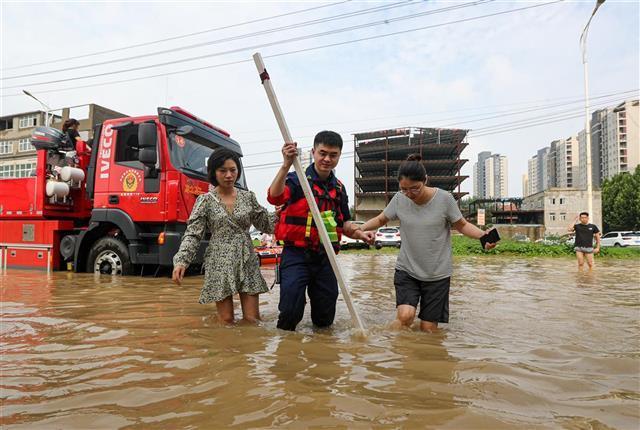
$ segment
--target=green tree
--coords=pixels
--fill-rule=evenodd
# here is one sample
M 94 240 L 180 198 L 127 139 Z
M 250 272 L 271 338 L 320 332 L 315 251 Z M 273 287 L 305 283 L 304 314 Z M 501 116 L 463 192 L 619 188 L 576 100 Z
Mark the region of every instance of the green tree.
M 605 180 L 602 186 L 602 200 L 603 222 L 605 231 L 616 230 L 640 230 L 640 166 L 637 166 L 633 173 L 621 173 L 609 179 Z

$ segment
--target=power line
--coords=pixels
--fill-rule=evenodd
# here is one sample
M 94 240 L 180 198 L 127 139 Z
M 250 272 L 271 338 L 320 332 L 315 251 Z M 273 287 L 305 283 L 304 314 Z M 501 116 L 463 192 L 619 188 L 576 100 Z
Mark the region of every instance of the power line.
M 455 21 L 422 27 L 379 35 L 335 43 L 300 49 L 274 54 L 264 56 L 264 58 L 272 58 L 317 50 L 339 46 L 402 34 L 430 29 L 439 27 L 483 18 L 491 16 L 515 12 L 536 7 L 544 6 L 563 1 L 564 0 L 558 0 L 553 2 L 505 11 L 499 13 L 465 19 L 459 21 Z M 93 87 L 118 84 L 174 75 L 191 72 L 252 62 L 252 59 L 246 59 L 212 65 L 180 70 L 171 72 L 166 72 L 158 74 L 107 82 L 56 89 L 38 91 L 41 93 L 50 93 L 74 90 Z M 23 96 L 22 92 L 12 94 L 1 94 L 0 98 Z M 23 87 L 27 85 L 19 85 L 11 88 Z M 8 88 L 0 88 L 1 91 Z
M 1 78 L 4 80 L 8 80 L 41 75 L 62 72 L 66 71 L 111 64 L 155 56 L 170 53 L 228 42 L 284 31 L 337 20 L 350 18 L 356 16 L 379 12 L 401 7 L 412 5 L 413 0 L 404 0 L 389 5 L 379 6 L 359 11 L 345 13 L 323 18 L 316 19 L 274 28 L 233 36 L 195 44 L 188 45 L 142 54 L 127 57 L 108 60 L 77 66 L 66 67 L 58 69 L 43 71 L 11 76 Z M 485 2 L 495 0 L 482 0 Z M 189 60 L 178 60 L 181 61 L 191 61 Z M 462 7 L 458 6 L 451 9 Z
M 339 42 L 291 51 L 283 53 L 267 55 L 263 58 L 271 58 L 332 47 L 403 34 L 455 24 L 477 20 L 521 11 L 550 5 L 562 2 L 565 0 L 554 0 L 549 2 L 483 15 L 451 21 L 443 23 L 378 35 L 371 36 L 347 41 Z M 126 70 L 116 71 L 78 77 L 62 79 L 44 82 L 18 85 L 0 88 L 2 90 L 49 84 L 96 77 L 138 70 L 175 63 L 174 61 L 165 63 L 147 66 L 143 66 Z M 261 48 L 276 45 L 280 43 L 288 43 L 305 39 L 317 36 L 309 35 L 283 41 L 279 41 L 267 43 L 250 47 L 240 48 L 220 53 L 216 53 L 198 57 L 196 59 Z M 241 62 L 247 62 L 252 60 L 241 60 L 236 62 L 184 70 L 179 72 L 173 72 L 152 76 L 155 77 L 198 70 L 208 69 Z M 322 35 L 333 34 L 332 32 L 327 32 Z M 338 32 L 346 31 L 344 28 Z
M 189 69 L 152 75 L 107 82 L 70 87 L 58 89 L 46 90 L 42 90 L 38 91 L 38 94 L 61 92 L 94 87 L 112 85 L 137 81 L 150 79 L 158 77 L 165 77 L 188 72 L 199 71 L 208 69 L 253 62 L 253 59 L 247 59 L 243 60 L 239 60 L 215 65 Z M 0 95 L 0 98 L 13 97 L 22 97 L 25 95 L 21 92 L 7 95 Z M 25 88 L 29 85 L 20 85 L 15 87 Z M 6 88 L 0 88 L 0 91 L 4 90 Z M 269 56 L 264 56 L 264 58 L 269 58 Z
M 530 108 L 512 111 L 499 111 L 492 113 L 486 117 L 487 113 L 477 114 L 472 114 L 471 117 L 482 115 L 486 116 L 463 122 L 459 121 L 468 117 L 470 116 L 452 117 L 444 119 L 428 120 L 433 123 L 433 127 L 443 128 L 452 127 L 460 127 L 471 122 L 485 121 L 491 119 L 501 118 L 511 116 L 521 115 L 521 114 L 567 106 L 578 103 L 582 103 L 584 99 L 576 99 L 574 101 L 554 104 L 540 105 Z M 592 97 L 592 100 L 598 100 L 603 99 L 597 105 L 606 105 L 618 100 L 620 95 L 638 92 L 635 90 L 628 90 L 619 92 Z M 267 140 L 243 141 L 243 146 L 260 143 L 275 142 L 281 142 L 281 139 L 271 139 Z M 457 120 L 449 124 L 441 125 L 435 123 L 447 120 Z M 405 128 L 414 127 L 411 125 L 402 125 L 398 126 L 394 126 L 394 128 Z M 484 130 L 491 127 L 484 127 L 484 128 L 472 130 L 472 134 L 480 130 Z M 310 138 L 314 136 L 306 135 L 304 136 L 299 136 L 299 139 Z M 563 111 L 546 114 L 548 115 L 555 115 L 564 112 Z M 363 131 L 349 131 L 348 134 L 353 134 Z M 247 154 L 244 156 L 250 156 L 254 154 Z M 577 108 L 573 108 L 572 111 Z
M 467 135 L 468 138 L 472 138 L 483 137 L 498 134 L 555 123 L 582 117 L 582 108 L 577 108 L 568 113 L 564 112 L 560 115 L 554 114 L 548 116 L 542 120 L 536 117 L 520 120 L 517 124 L 513 122 L 505 123 L 489 127 L 495 130 L 488 130 L 484 133 L 476 134 L 472 132 Z M 281 161 L 262 163 L 242 167 L 246 170 L 260 169 L 272 167 L 280 165 Z M 407 147 L 400 147 L 398 148 L 393 148 L 376 151 L 368 151 L 366 155 L 383 154 L 386 152 L 405 151 Z M 349 158 L 354 156 L 354 151 L 346 151 L 342 153 L 341 158 Z M 605 106 L 611 101 L 606 101 L 595 104 L 594 106 Z M 280 152 L 280 149 L 275 151 L 268 151 L 272 153 Z M 250 156 L 255 154 L 247 154 L 244 156 Z M 309 148 L 300 148 L 304 150 Z
M 341 33 L 390 23 L 448 11 L 456 8 L 473 6 L 489 0 L 479 0 L 479 1 L 462 5 L 452 6 L 425 12 L 411 14 L 399 17 L 376 21 L 368 23 L 355 25 L 308 35 L 300 36 L 244 47 L 237 48 L 176 60 L 166 61 L 164 62 L 118 70 L 68 78 L 47 81 L 7 87 L 2 88 L 4 89 L 18 88 L 25 86 L 34 86 L 71 81 L 75 80 L 92 78 L 143 70 L 170 65 L 189 62 L 236 53 L 249 50 L 253 50 L 277 45 L 302 41 Z M 98 64 L 110 64 L 107 62 L 97 63 Z M 67 68 L 66 70 L 70 70 L 75 68 Z M 39 75 L 43 73 L 35 73 Z
M 542 125 L 565 121 L 571 119 L 579 118 L 585 114 L 580 109 L 581 114 L 571 114 L 563 115 L 546 120 L 541 120 L 534 122 L 529 122 L 519 126 L 513 126 L 504 128 L 496 127 L 492 130 L 484 133 L 476 134 L 471 134 L 471 138 L 483 137 L 508 132 L 520 130 L 526 128 L 536 127 Z
M 307 12 L 319 9 L 335 6 L 353 1 L 351 0 L 342 1 L 295 11 L 285 13 L 256 19 L 233 24 L 185 34 L 132 45 L 106 50 L 98 51 L 81 55 L 55 59 L 41 62 L 21 65 L 4 68 L 0 70 L 12 70 L 22 68 L 67 61 L 70 60 L 84 58 L 141 47 L 190 37 L 207 33 L 233 28 L 265 21 Z
M 556 105 L 550 106 L 546 108 L 539 108 L 524 110 L 517 112 L 516 115 L 543 110 L 570 105 L 583 102 L 583 100 L 573 102 L 560 105 Z M 462 124 L 469 124 L 469 123 L 491 119 L 501 118 L 507 116 L 514 116 L 507 112 L 506 114 L 502 114 L 494 115 L 478 119 L 462 122 Z M 608 96 L 608 99 L 600 102 L 599 104 L 608 104 L 618 99 L 617 97 Z M 577 108 L 570 108 L 572 109 L 551 113 L 554 115 L 573 111 Z M 453 123 L 441 126 L 444 128 L 452 126 L 457 126 L 459 123 Z M 493 126 L 489 126 L 484 128 L 474 129 L 474 132 L 494 127 Z M 533 117 L 533 119 L 538 118 L 545 118 L 548 114 L 545 115 L 540 115 L 536 117 Z M 517 120 L 513 123 L 521 121 L 522 120 Z
M 572 115 L 581 110 L 581 108 L 574 108 L 567 111 L 555 112 L 542 116 L 532 117 L 485 127 L 473 130 L 469 132 L 468 136 L 473 138 L 488 135 L 490 135 L 493 130 L 498 131 L 503 128 L 535 122 L 541 119 L 558 118 L 557 115 L 564 114 Z M 263 151 L 260 152 L 244 154 L 245 159 L 247 157 L 279 153 L 280 149 L 275 150 Z M 619 99 L 616 98 L 615 99 L 605 100 L 593 105 L 596 106 L 605 106 Z M 281 139 L 274 139 L 276 140 L 262 141 L 262 143 L 269 142 L 281 142 Z M 345 132 L 342 134 L 354 134 L 359 132 L 353 131 Z M 314 137 L 312 136 L 302 136 L 298 138 L 303 139 Z M 400 126 L 396 128 L 414 128 L 410 126 Z M 443 126 L 441 127 L 431 127 L 434 128 L 449 128 L 449 126 Z M 309 149 L 312 147 L 302 147 L 302 150 Z M 246 147 L 246 141 L 241 144 Z M 476 134 L 479 132 L 485 132 L 481 134 Z M 492 116 L 487 118 L 496 118 Z M 523 112 L 515 114 L 522 114 Z
M 457 109 L 407 114 L 381 117 L 373 117 L 357 120 L 340 121 L 327 123 L 328 122 L 299 125 L 296 126 L 297 129 L 311 127 L 327 127 L 327 125 L 349 124 L 381 120 L 386 120 L 394 118 L 402 118 L 424 116 L 437 114 L 470 111 L 481 110 L 498 107 L 502 107 L 532 104 L 532 103 L 574 100 L 584 101 L 584 95 L 579 96 L 569 96 L 547 99 L 541 99 L 508 103 L 470 107 Z M 271 128 L 245 131 L 240 131 L 233 134 L 237 137 L 239 135 L 244 135 L 261 133 L 274 131 L 272 126 Z M 596 96 L 595 98 L 599 98 L 616 95 L 620 95 L 640 91 L 637 89 L 612 93 L 605 95 Z M 484 113 L 475 113 L 468 116 L 484 115 Z M 245 145 L 248 142 L 264 142 L 260 140 L 255 141 L 245 141 Z M 441 119 L 428 121 L 441 121 Z

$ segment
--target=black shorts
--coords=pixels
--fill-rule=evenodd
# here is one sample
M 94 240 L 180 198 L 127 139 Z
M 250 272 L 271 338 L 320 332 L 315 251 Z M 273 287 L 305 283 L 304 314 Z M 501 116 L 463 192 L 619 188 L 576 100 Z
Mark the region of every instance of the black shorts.
M 401 305 L 410 305 L 417 308 L 418 303 L 420 303 L 420 311 L 418 315 L 419 320 L 440 323 L 448 323 L 449 315 L 449 301 L 450 277 L 435 281 L 421 281 L 412 277 L 406 272 L 396 269 L 394 277 L 394 282 L 396 293 L 396 306 Z

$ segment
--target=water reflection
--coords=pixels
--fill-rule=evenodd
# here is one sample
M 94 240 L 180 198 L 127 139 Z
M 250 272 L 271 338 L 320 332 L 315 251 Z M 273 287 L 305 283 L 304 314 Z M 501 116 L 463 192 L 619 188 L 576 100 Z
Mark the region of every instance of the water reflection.
M 202 278 L 188 278 L 180 288 L 166 279 L 98 277 L 63 273 L 12 272 L 0 278 L 1 311 L 0 356 L 2 408 L 0 422 L 5 428 L 270 428 L 274 427 L 423 428 L 581 428 L 588 427 L 637 428 L 640 424 L 640 360 L 638 264 L 634 261 L 599 261 L 595 272 L 579 272 L 571 260 L 471 258 L 456 259 L 451 291 L 451 322 L 438 334 L 427 335 L 414 331 L 392 332 L 385 328 L 395 315 L 392 279 L 394 255 L 339 256 L 356 303 L 370 332 L 367 340 L 352 336 L 350 314 L 340 301 L 334 328 L 315 332 L 306 315 L 297 333 L 285 333 L 276 329 L 278 290 L 262 296 L 263 325 L 223 327 L 216 322 L 213 307 L 196 304 Z

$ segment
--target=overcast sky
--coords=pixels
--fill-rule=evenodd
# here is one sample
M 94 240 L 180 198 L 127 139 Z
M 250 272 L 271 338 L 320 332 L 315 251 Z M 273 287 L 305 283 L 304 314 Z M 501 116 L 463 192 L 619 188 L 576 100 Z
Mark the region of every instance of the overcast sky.
M 235 2 L 1 2 L 1 115 L 39 109 L 38 103 L 18 93 L 24 87 L 54 108 L 93 102 L 130 115 L 154 114 L 158 106 L 178 105 L 231 132 L 243 147 L 245 167 L 279 160 L 280 135 L 252 61 L 247 61 L 256 50 L 266 56 L 333 44 L 339 45 L 264 59 L 293 135 L 302 147 L 310 147 L 314 133 L 324 128 L 340 131 L 345 141 L 344 153 L 353 151 L 353 132 L 408 126 L 470 128 L 471 132 L 463 157 L 469 160 L 462 173 L 470 175 L 478 152 L 488 150 L 509 157 L 509 195 L 522 195 L 521 176 L 526 170 L 526 159 L 555 139 L 570 137 L 583 128 L 583 71 L 578 41 L 596 0 L 553 2 L 453 2 L 449 1 Z M 639 95 L 640 2 L 607 0 L 592 22 L 588 40 L 591 97 L 595 106 L 608 106 Z M 248 185 L 265 204 L 266 187 L 276 168 L 247 169 Z M 336 172 L 353 193 L 353 157 L 344 157 Z M 287 40 L 377 22 L 372 26 L 293 41 Z M 235 62 L 240 63 L 145 79 L 136 78 Z M 108 50 L 113 52 L 56 62 L 50 61 Z M 541 7 L 475 19 L 482 16 L 536 5 Z M 298 26 L 249 37 L 250 33 L 296 25 Z M 463 191 L 472 191 L 472 177 L 464 182 Z M 455 21 L 460 22 L 414 31 L 408 31 Z M 339 19 L 302 25 L 333 16 Z M 139 56 L 166 50 L 173 52 L 143 57 Z M 105 76 L 67 80 L 100 73 Z M 109 74 L 150 65 L 155 67 Z M 168 37 L 174 40 L 148 44 Z M 138 48 L 120 49 L 143 43 Z M 369 40 L 342 44 L 364 38 Z M 103 83 L 130 80 L 107 85 Z

